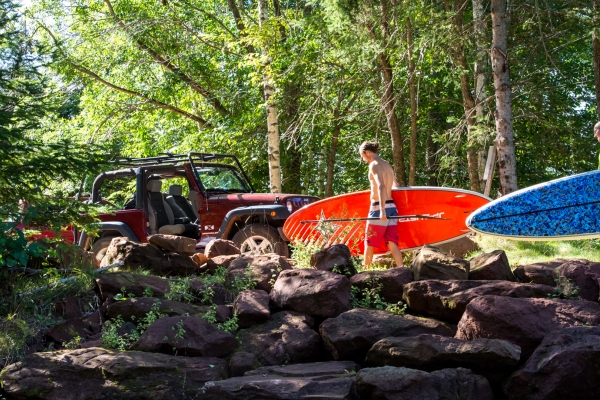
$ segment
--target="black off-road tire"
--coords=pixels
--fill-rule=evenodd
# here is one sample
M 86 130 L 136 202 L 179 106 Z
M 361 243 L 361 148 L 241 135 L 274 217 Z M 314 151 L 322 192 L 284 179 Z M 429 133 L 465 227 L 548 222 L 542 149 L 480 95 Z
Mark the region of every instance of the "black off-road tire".
M 282 239 L 276 229 L 270 226 L 261 224 L 251 224 L 245 226 L 236 233 L 231 240 L 239 247 L 242 254 L 260 255 L 262 254 L 275 253 L 285 257 L 289 257 L 289 250 L 287 245 Z
M 107 250 L 111 242 L 114 237 L 112 236 L 110 237 L 102 237 L 95 240 L 92 245 L 91 250 L 94 254 L 94 256 L 100 265 L 105 255 Z

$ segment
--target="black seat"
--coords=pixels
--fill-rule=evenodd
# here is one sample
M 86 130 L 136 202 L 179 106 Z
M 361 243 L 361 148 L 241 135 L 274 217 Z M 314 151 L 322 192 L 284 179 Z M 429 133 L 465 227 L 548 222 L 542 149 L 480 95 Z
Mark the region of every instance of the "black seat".
M 193 210 L 192 206 L 188 202 L 186 198 L 182 194 L 182 189 L 181 185 L 170 185 L 169 190 L 169 194 L 166 199 L 168 203 L 175 212 L 176 207 L 180 209 L 183 213 L 182 217 L 186 217 L 195 223 L 197 223 L 197 217 Z
M 172 210 L 166 201 L 165 202 L 164 194 L 160 192 L 163 183 L 159 180 L 150 180 L 147 185 L 148 195 L 149 201 L 151 206 L 154 211 L 156 219 L 156 228 L 158 233 L 163 234 L 179 235 L 185 232 L 186 228 L 182 223 L 175 224 L 175 218 Z
M 189 237 L 197 240 L 199 237 L 199 232 L 200 228 L 198 224 L 190 223 L 190 220 L 177 205 L 172 209 L 166 200 L 166 194 L 159 192 L 162 186 L 162 182 L 158 180 L 150 180 L 147 185 L 150 204 L 155 213 L 156 219 L 156 229 L 159 234 L 177 235 Z

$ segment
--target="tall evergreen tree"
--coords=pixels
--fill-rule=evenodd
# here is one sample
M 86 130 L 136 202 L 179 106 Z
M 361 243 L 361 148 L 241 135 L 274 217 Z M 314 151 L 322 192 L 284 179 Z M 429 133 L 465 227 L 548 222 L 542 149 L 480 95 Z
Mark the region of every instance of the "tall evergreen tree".
M 58 180 L 80 179 L 83 173 L 102 166 L 106 157 L 98 147 L 77 144 L 66 140 L 48 141 L 38 136 L 41 131 L 42 121 L 50 114 L 59 112 L 58 93 L 52 91 L 48 82 L 41 73 L 43 58 L 36 45 L 28 36 L 16 5 L 11 0 L 0 0 L 0 193 L 0 222 L 0 247 L 0 266 L 26 265 L 28 256 L 26 242 L 20 230 L 15 229 L 15 223 L 26 223 L 33 222 L 58 229 L 65 223 L 85 223 L 90 221 L 88 213 L 86 218 L 81 216 L 85 208 L 82 203 L 62 197 L 51 198 L 43 191 Z

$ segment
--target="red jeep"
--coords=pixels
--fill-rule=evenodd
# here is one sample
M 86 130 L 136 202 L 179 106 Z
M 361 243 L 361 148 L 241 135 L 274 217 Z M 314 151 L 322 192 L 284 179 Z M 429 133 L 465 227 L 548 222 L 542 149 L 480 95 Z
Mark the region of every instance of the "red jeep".
M 124 236 L 135 242 L 147 242 L 147 236 L 158 233 L 181 235 L 198 239 L 197 250 L 201 251 L 211 239 L 222 238 L 234 241 L 244 253 L 277 253 L 284 256 L 289 256 L 288 240 L 281 230 L 287 217 L 296 210 L 319 199 L 313 196 L 285 194 L 256 193 L 248 177 L 237 158 L 233 155 L 217 154 L 191 153 L 144 158 L 126 159 L 118 162 L 125 168 L 97 175 L 93 185 L 89 202 L 100 203 L 110 181 L 121 181 L 121 187 L 131 187 L 131 197 L 122 208 L 99 216 L 101 232 L 91 245 L 98 258 L 102 258 L 113 237 Z M 78 244 L 89 247 L 89 237 L 83 232 L 77 236 Z

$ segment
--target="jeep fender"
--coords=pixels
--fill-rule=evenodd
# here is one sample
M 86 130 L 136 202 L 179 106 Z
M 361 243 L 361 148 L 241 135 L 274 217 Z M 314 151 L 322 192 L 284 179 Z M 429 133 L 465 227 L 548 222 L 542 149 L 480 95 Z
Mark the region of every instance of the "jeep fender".
M 244 222 L 250 219 L 258 219 L 259 222 L 268 225 L 273 225 L 273 221 L 279 221 L 284 222 L 290 215 L 289 209 L 282 205 L 275 204 L 271 205 L 265 205 L 242 207 L 234 209 L 228 212 L 225 217 L 217 234 L 217 238 L 227 238 L 232 229 L 237 221 L 243 220 Z M 285 236 L 280 228 L 277 230 L 284 241 L 290 241 Z
M 123 222 L 117 221 L 103 221 L 96 224 L 101 232 L 111 231 L 115 231 L 119 233 L 119 235 L 127 238 L 131 241 L 136 243 L 140 243 L 139 239 L 130 227 L 130 226 Z M 78 242 L 79 246 L 84 247 L 89 238 L 86 232 L 82 231 L 81 235 Z

